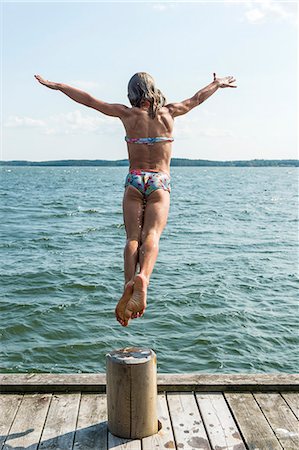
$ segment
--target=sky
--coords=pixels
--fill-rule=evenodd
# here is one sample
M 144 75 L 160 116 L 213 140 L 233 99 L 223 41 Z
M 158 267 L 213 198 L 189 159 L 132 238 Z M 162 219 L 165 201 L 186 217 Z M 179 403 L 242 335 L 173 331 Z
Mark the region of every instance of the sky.
M 189 98 L 212 81 L 213 71 L 219 76 L 233 75 L 237 80 L 238 89 L 220 89 L 207 100 L 187 114 L 175 119 L 173 157 L 218 160 L 279 159 L 298 158 L 297 147 L 297 3 L 284 1 L 208 2 L 126 2 L 47 2 L 3 1 L 1 5 L 2 37 L 1 56 L 1 160 L 111 159 L 127 159 L 125 132 L 120 119 L 107 116 L 73 101 L 63 94 L 40 85 L 33 77 L 38 73 L 46 79 L 75 86 L 106 102 L 129 104 L 127 97 L 127 83 L 134 73 L 144 71 L 152 75 L 158 88 L 163 92 L 169 102 L 178 102 Z

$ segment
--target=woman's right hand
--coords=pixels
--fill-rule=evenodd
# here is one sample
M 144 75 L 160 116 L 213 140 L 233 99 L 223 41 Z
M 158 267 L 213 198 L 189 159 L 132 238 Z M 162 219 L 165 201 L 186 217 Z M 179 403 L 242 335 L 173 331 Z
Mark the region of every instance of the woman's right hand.
M 40 83 L 46 86 L 51 89 L 58 90 L 59 88 L 59 84 L 54 82 L 52 82 L 48 80 L 46 80 L 39 75 L 34 75 L 34 76 L 39 82 Z
M 235 88 L 237 87 L 234 83 L 237 81 L 233 78 L 235 77 L 230 76 L 221 78 L 217 78 L 216 75 L 216 73 L 213 74 L 214 78 L 214 83 L 215 81 L 217 82 L 219 87 L 221 88 L 230 87 Z

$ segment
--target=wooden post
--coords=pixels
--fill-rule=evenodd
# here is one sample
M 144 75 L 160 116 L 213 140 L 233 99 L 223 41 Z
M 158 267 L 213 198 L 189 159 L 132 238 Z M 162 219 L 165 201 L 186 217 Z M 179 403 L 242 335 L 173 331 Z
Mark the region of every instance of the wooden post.
M 120 437 L 134 439 L 140 439 L 144 437 L 152 435 L 158 432 L 157 403 L 157 382 L 156 355 L 151 349 L 145 348 L 130 347 L 117 350 L 111 352 L 106 355 L 106 376 L 107 392 L 108 426 L 109 431 L 113 434 Z

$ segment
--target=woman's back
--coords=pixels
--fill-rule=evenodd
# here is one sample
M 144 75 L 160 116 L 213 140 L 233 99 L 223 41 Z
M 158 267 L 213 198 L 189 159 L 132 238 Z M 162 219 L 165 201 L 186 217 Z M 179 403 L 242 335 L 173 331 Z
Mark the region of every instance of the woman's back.
M 148 110 L 149 106 L 146 101 L 143 107 L 133 107 L 128 109 L 126 116 L 121 119 L 123 123 L 126 131 L 126 136 L 131 139 L 138 138 L 165 137 L 171 138 L 172 134 L 174 121 L 167 107 L 162 107 L 158 109 L 154 118 L 150 117 Z M 128 143 L 128 150 L 130 165 L 130 169 L 148 169 L 161 171 L 169 173 L 169 168 L 171 156 L 171 142 L 159 142 L 152 144 Z

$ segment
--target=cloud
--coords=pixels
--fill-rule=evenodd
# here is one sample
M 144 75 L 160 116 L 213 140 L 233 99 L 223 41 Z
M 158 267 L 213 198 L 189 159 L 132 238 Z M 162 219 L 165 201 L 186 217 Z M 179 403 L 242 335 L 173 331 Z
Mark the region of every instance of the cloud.
M 43 127 L 46 125 L 44 121 L 39 119 L 35 119 L 28 117 L 27 117 L 10 116 L 4 126 L 10 128 L 23 128 L 30 127 L 28 128 L 39 127 Z
M 265 14 L 263 12 L 256 8 L 255 8 L 245 12 L 246 19 L 247 17 L 248 22 L 252 23 L 256 23 L 260 21 L 265 17 Z
M 297 8 L 297 4 L 294 2 L 279 2 L 271 0 L 260 0 L 253 2 L 245 2 L 241 5 L 246 9 L 245 13 L 245 17 L 249 24 L 257 24 L 264 23 L 270 20 L 282 20 L 287 21 L 293 23 L 297 23 L 297 17 L 298 13 Z
M 173 3 L 167 2 L 163 2 L 165 3 L 152 3 L 152 8 L 157 11 L 162 12 L 163 12 L 172 8 L 174 8 L 175 5 Z
M 193 138 L 194 136 L 198 137 L 207 138 L 233 138 L 235 137 L 234 133 L 230 130 L 226 129 L 212 128 L 200 128 L 200 120 L 196 118 L 189 118 L 181 117 L 176 123 L 175 133 L 176 139 L 186 139 Z
M 163 11 L 167 9 L 167 6 L 164 4 L 153 4 L 153 9 L 160 11 Z
M 224 129 L 220 129 L 211 128 L 203 130 L 198 130 L 198 135 L 204 137 L 210 138 L 221 137 L 231 137 L 231 138 L 235 137 L 232 131 L 230 130 Z
M 99 115 L 92 115 L 80 110 L 75 110 L 65 113 L 61 113 L 50 116 L 45 119 L 39 119 L 27 117 L 10 116 L 4 126 L 8 128 L 30 129 L 35 127 L 41 134 L 49 136 L 82 135 L 89 135 L 94 134 L 98 135 L 119 136 L 123 135 L 123 129 L 120 121 L 116 118 Z M 201 120 L 194 118 L 183 116 L 177 121 L 174 134 L 176 139 L 181 140 L 189 139 L 195 136 L 198 138 L 236 138 L 231 130 L 218 128 L 203 128 Z M 201 111 L 208 117 L 215 114 L 206 109 Z
M 76 110 L 71 112 L 57 114 L 43 120 L 26 117 L 10 116 L 4 126 L 8 128 L 26 128 L 39 127 L 42 133 L 48 135 L 67 135 L 88 134 L 92 133 L 101 134 L 118 134 L 120 130 L 120 123 L 118 118 L 95 116 L 84 113 L 79 110 Z
M 208 117 L 215 117 L 216 115 L 216 113 L 205 108 L 201 108 L 201 113 Z

